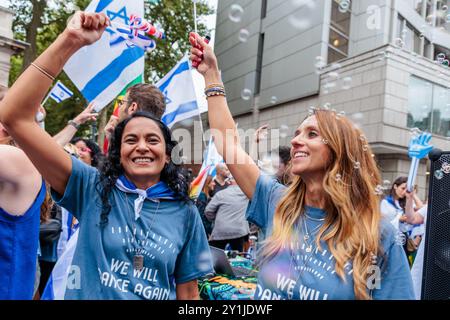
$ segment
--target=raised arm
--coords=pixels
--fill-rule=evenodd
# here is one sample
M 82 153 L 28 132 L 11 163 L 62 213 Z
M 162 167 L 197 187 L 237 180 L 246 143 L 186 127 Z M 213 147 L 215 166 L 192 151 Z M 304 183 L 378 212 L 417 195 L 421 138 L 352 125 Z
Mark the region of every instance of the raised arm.
M 81 125 L 88 121 L 95 121 L 98 114 L 93 111 L 94 105 L 92 102 L 83 111 L 72 120 L 71 120 L 67 126 L 53 137 L 53 138 L 60 146 L 64 146 L 72 140 L 76 133 L 80 125 Z
M 215 144 L 219 153 L 224 159 L 230 171 L 241 189 L 250 200 L 255 190 L 258 177 L 260 173 L 259 169 L 249 155 L 241 147 L 236 126 L 230 111 L 225 97 L 219 95 L 208 98 L 208 117 Z M 198 71 L 204 76 L 206 87 L 217 84 L 222 84 L 222 82 L 216 58 L 211 47 L 196 33 L 190 33 L 190 42 L 192 46 L 191 53 L 191 60 L 201 62 L 198 66 Z M 203 48 L 203 52 L 197 48 Z
M 406 191 L 406 195 L 405 214 L 406 218 L 405 221 L 410 224 L 421 224 L 424 222 L 424 218 L 418 213 L 414 210 L 414 206 L 413 206 L 415 194 L 415 191 L 411 192 Z
M 65 190 L 72 168 L 70 156 L 35 122 L 35 115 L 41 102 L 52 83 L 52 78 L 58 74 L 71 56 L 82 47 L 98 40 L 110 21 L 102 14 L 97 14 L 77 12 L 69 23 L 67 28 L 45 52 L 35 60 L 34 64 L 27 68 L 10 89 L 0 105 L 0 120 L 11 135 L 21 147 L 45 179 L 57 193 L 63 194 Z

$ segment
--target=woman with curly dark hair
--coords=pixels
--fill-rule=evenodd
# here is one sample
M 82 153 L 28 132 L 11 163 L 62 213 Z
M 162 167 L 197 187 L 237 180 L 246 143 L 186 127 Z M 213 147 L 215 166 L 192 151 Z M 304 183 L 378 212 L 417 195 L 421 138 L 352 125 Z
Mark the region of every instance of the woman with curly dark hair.
M 119 124 L 112 139 L 108 158 L 100 171 L 70 156 L 32 120 L 40 101 L 45 95 L 52 82 L 52 77 L 61 71 L 66 61 L 79 49 L 98 40 L 109 23 L 105 15 L 77 12 L 66 29 L 58 38 L 17 80 L 0 106 L 0 119 L 52 187 L 56 202 L 68 210 L 80 221 L 78 239 L 73 258 L 68 268 L 70 275 L 62 299 L 198 299 L 197 279 L 212 272 L 209 248 L 200 217 L 196 208 L 188 199 L 188 188 L 180 169 L 173 161 L 171 153 L 176 144 L 171 138 L 169 129 L 160 121 L 145 113 L 137 113 Z
M 105 158 L 102 152 L 97 144 L 91 140 L 84 138 L 76 137 L 70 141 L 77 149 L 78 154 L 80 160 L 87 164 L 96 168 L 100 168 Z

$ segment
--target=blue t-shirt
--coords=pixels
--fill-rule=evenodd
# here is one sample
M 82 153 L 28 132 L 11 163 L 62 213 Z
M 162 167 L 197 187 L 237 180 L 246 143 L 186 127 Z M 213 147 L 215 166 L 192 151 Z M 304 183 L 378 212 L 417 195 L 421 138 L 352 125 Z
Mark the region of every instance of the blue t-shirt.
M 355 299 L 352 264 L 350 260 L 343 269 L 347 279 L 344 283 L 335 270 L 335 260 L 326 243 L 321 240 L 321 252 L 316 248 L 314 235 L 307 240 L 303 239 L 305 222 L 308 233 L 316 235 L 324 221 L 318 221 L 326 216 L 325 211 L 317 208 L 305 207 L 306 214 L 313 219 L 301 219 L 296 229 L 297 239 L 293 239 L 288 245 L 273 257 L 262 264 L 258 276 L 258 283 L 254 299 L 268 300 L 283 299 L 316 300 L 330 300 Z M 370 287 L 373 299 L 414 299 L 414 295 L 408 263 L 403 248 L 395 242 L 395 231 L 389 222 L 383 220 L 381 224 L 381 239 L 385 259 L 383 265 L 373 267 L 368 273 L 368 287 Z M 264 229 L 267 235 L 271 234 L 275 209 L 286 188 L 269 177 L 261 175 L 258 180 L 254 194 L 247 210 L 247 219 Z
M 40 208 L 45 198 L 46 190 L 44 182 L 32 206 L 21 216 L 13 216 L 0 208 L 0 300 L 30 300 L 33 298 L 39 238 L 40 212 Z
M 199 214 L 194 205 L 178 200 L 162 200 L 158 203 L 145 199 L 140 218 L 134 220 L 134 201 L 138 195 L 125 193 L 114 187 L 110 195 L 111 209 L 106 226 L 100 226 L 100 216 L 102 204 L 98 190 L 99 172 L 95 169 L 72 157 L 73 169 L 64 194 L 62 198 L 53 191 L 53 195 L 58 204 L 72 213 L 79 220 L 79 235 L 72 263 L 70 267 L 64 299 L 152 299 L 159 300 L 176 298 L 176 284 L 184 283 L 201 277 L 213 272 L 208 244 Z M 144 259 L 143 269 L 134 269 L 133 258 L 138 250 Z

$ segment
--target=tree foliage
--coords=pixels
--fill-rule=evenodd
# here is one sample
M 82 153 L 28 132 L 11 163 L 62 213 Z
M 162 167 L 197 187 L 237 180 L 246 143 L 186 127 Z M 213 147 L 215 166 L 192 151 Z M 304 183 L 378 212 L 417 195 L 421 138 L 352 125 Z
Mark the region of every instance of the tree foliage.
M 11 58 L 10 85 L 17 79 L 21 72 L 25 57 L 25 63 L 32 61 L 48 47 L 66 27 L 68 21 L 75 11 L 85 9 L 91 0 L 14 0 L 9 7 L 16 13 L 13 26 L 15 38 L 35 44 L 32 54 L 27 56 L 28 52 Z M 194 28 L 193 1 L 165 0 L 160 1 L 150 0 L 145 0 L 145 18 L 165 31 L 167 39 L 157 42 L 157 48 L 150 53 L 146 54 L 145 77 L 150 82 L 155 82 L 165 75 L 189 49 L 188 35 Z M 66 125 L 67 121 L 73 118 L 86 107 L 88 103 L 63 71 L 56 79 L 61 81 L 75 93 L 73 97 L 59 104 L 50 99 L 46 102 L 45 107 L 47 111 L 46 130 L 52 135 L 56 134 Z M 199 1 L 197 5 L 197 12 L 198 16 L 211 14 L 213 12 L 204 1 Z M 38 24 L 36 20 L 36 13 L 32 7 L 38 4 L 42 7 Z M 207 29 L 204 24 L 199 23 L 198 28 L 200 34 L 207 34 Z M 85 136 L 89 131 L 88 127 L 84 125 L 78 133 Z M 32 27 L 37 27 L 33 32 Z M 108 113 L 112 112 L 110 107 Z M 34 35 L 34 39 L 29 36 Z

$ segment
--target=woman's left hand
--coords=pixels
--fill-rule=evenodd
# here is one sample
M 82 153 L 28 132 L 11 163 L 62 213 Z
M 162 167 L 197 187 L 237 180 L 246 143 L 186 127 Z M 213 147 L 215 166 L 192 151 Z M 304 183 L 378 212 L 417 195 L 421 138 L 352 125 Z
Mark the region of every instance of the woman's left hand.
M 210 75 L 216 76 L 216 78 L 219 73 L 217 59 L 213 51 L 211 46 L 204 41 L 197 33 L 191 32 L 189 36 L 189 40 L 192 46 L 191 51 L 190 59 L 199 63 L 197 69 L 206 79 Z
M 91 102 L 85 110 L 84 110 L 77 116 L 73 119 L 76 123 L 80 125 L 83 124 L 88 121 L 96 121 L 98 114 L 99 113 L 94 112 L 94 104 L 92 103 Z

